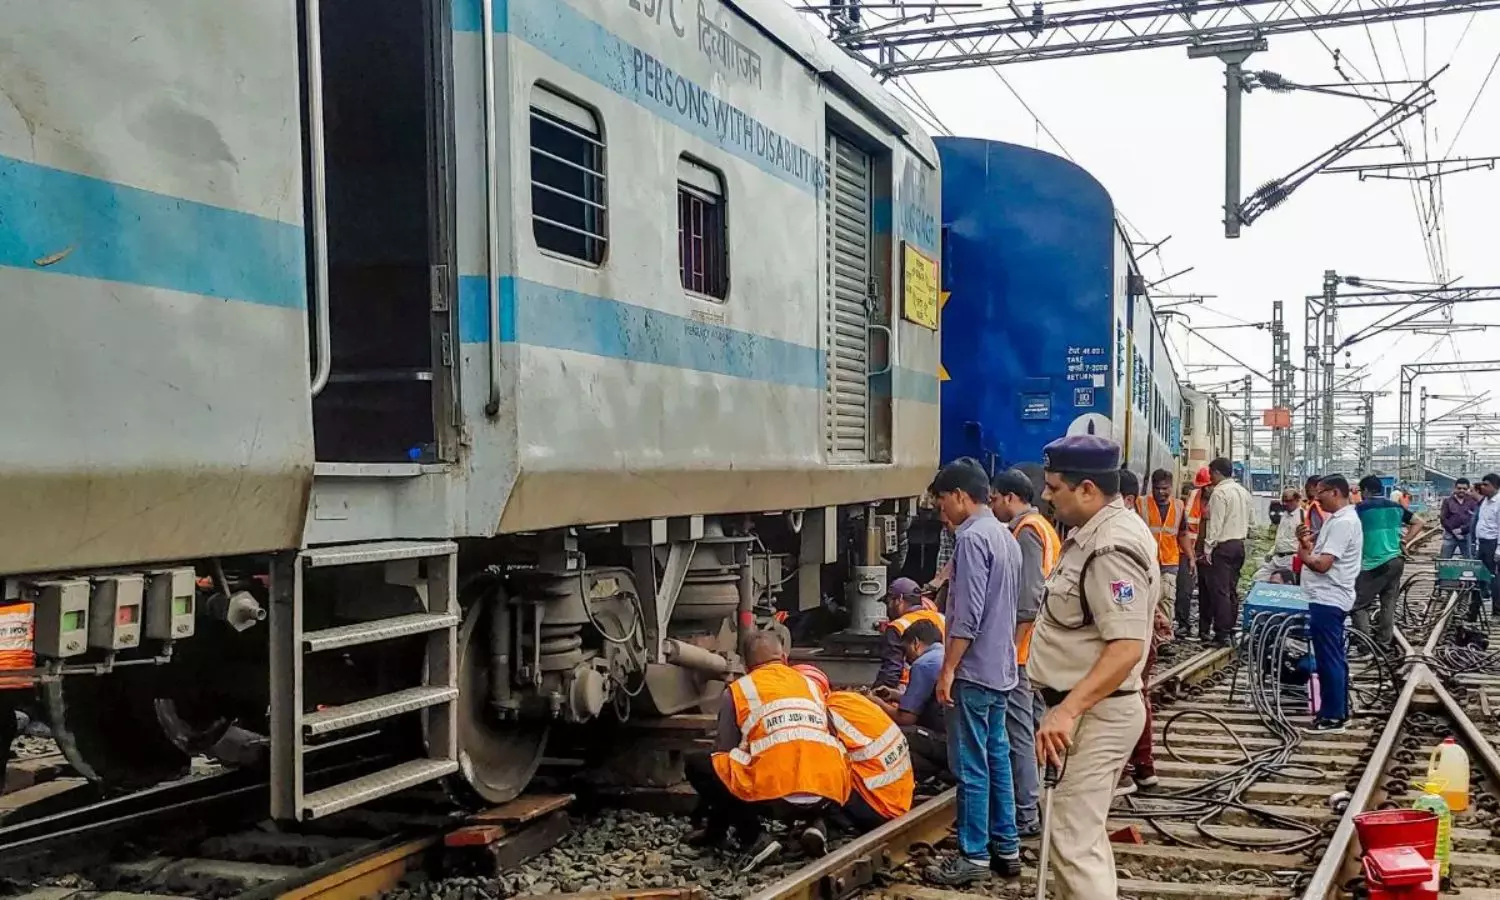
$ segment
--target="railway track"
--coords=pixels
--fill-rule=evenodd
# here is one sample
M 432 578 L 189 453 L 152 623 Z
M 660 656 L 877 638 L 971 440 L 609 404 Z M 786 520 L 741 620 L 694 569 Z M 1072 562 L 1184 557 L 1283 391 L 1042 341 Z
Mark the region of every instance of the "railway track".
M 1118 799 L 1111 817 L 1122 898 L 1233 898 L 1330 900 L 1360 897 L 1353 815 L 1361 810 L 1411 803 L 1410 782 L 1424 771 L 1428 748 L 1450 734 L 1468 747 L 1475 767 L 1475 810 L 1455 820 L 1454 895 L 1469 900 L 1500 900 L 1500 802 L 1492 792 L 1500 771 L 1493 744 L 1500 736 L 1500 654 L 1482 665 L 1452 649 L 1454 605 L 1417 577 L 1404 600 L 1404 658 L 1387 662 L 1371 654 L 1353 662 L 1358 707 L 1348 732 L 1340 735 L 1302 735 L 1300 728 L 1310 722 L 1304 693 L 1252 676 L 1257 649 L 1244 641 L 1234 650 L 1199 649 L 1186 641 L 1160 660 L 1152 676 L 1159 789 Z M 88 887 L 133 891 L 136 896 L 318 897 L 383 895 L 393 900 L 502 898 L 578 894 L 590 897 L 653 900 L 970 900 L 1035 896 L 1035 842 L 1022 849 L 1028 869 L 1018 882 L 991 881 L 964 891 L 939 890 L 921 883 L 922 868 L 950 845 L 955 795 L 951 789 L 926 798 L 907 816 L 861 838 L 836 840 L 823 859 L 776 858 L 746 873 L 742 859 L 688 848 L 682 842 L 690 823 L 677 815 L 594 806 L 577 808 L 571 822 L 555 812 L 551 829 L 515 829 L 477 870 L 454 869 L 454 847 L 443 849 L 442 833 L 453 823 L 430 822 L 390 837 L 392 819 L 370 814 L 367 832 L 285 835 L 256 828 L 112 865 L 116 880 L 89 882 Z M 707 723 L 690 717 L 667 743 L 684 748 Z M 1500 649 L 1499 618 L 1483 625 Z M 56 888 L 33 893 L 34 900 L 62 900 Z M 411 810 L 423 808 L 424 798 L 413 796 Z
M 1353 663 L 1359 706 L 1346 734 L 1286 737 L 1283 725 L 1302 726 L 1312 720 L 1305 714 L 1266 716 L 1246 702 L 1245 646 L 1227 669 L 1217 669 L 1208 658 L 1194 658 L 1158 675 L 1157 770 L 1163 781 L 1159 792 L 1118 799 L 1110 823 L 1127 839 L 1114 844 L 1122 898 L 1238 898 L 1340 900 L 1364 896 L 1353 816 L 1362 811 L 1411 804 L 1431 746 L 1452 735 L 1468 749 L 1473 766 L 1473 806 L 1455 819 L 1451 896 L 1476 900 L 1500 900 L 1500 759 L 1494 748 L 1500 740 L 1500 654 L 1462 657 L 1445 650 L 1444 636 L 1455 633 L 1452 597 L 1432 596 L 1432 579 L 1417 578 L 1406 598 L 1417 646 L 1401 638 L 1407 656 L 1386 673 L 1371 655 Z M 752 895 L 752 900 L 829 900 L 856 896 L 866 900 L 972 900 L 977 897 L 1035 897 L 1034 849 L 1022 852 L 1029 867 L 1018 882 L 993 881 L 962 891 L 940 890 L 921 883 L 920 870 L 949 839 L 955 797 L 950 792 L 923 805 L 905 818 L 850 844 Z M 1500 616 L 1485 623 L 1492 647 L 1500 651 Z M 1434 665 L 1466 658 L 1468 670 L 1435 672 Z M 1431 556 L 1423 556 L 1412 567 L 1431 567 Z

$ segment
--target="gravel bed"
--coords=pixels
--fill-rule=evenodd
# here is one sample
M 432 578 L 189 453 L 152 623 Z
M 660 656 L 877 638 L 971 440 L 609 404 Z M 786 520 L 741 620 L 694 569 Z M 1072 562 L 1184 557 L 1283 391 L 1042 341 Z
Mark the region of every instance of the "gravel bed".
M 794 846 L 783 850 L 781 856 L 747 875 L 737 871 L 744 858 L 732 852 L 720 853 L 688 847 L 683 841 L 692 828 L 688 818 L 662 816 L 626 810 L 605 810 L 576 825 L 576 830 L 555 848 L 498 877 L 453 877 L 410 884 L 383 896 L 389 900 L 487 900 L 525 895 L 700 885 L 711 900 L 736 900 L 794 871 L 807 861 Z M 830 846 L 837 847 L 843 840 L 835 836 Z

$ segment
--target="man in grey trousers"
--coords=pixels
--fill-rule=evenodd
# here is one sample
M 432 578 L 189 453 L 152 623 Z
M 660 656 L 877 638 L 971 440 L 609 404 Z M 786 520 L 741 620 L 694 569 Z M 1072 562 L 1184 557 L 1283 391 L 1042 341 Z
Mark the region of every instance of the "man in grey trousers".
M 991 507 L 998 519 L 1007 524 L 1021 549 L 1020 585 L 1017 603 L 1017 638 L 1019 678 L 1017 687 L 1009 692 L 1006 714 L 1007 732 L 1009 737 L 1018 831 L 1022 838 L 1040 834 L 1039 800 L 1039 776 L 1034 748 L 1035 730 L 1046 710 L 1040 695 L 1033 691 L 1024 664 L 1031 629 L 1040 608 L 1047 574 L 1060 553 L 1060 542 L 1053 528 L 1034 506 L 1035 485 L 1025 474 L 1015 468 L 997 474 L 991 482 Z

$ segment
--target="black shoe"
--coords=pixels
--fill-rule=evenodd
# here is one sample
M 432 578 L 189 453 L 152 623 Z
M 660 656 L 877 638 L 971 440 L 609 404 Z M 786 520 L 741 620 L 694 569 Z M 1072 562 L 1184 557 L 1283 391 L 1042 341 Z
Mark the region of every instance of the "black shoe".
M 799 842 L 804 851 L 809 857 L 819 858 L 827 854 L 827 828 L 822 821 L 818 820 L 806 827 L 800 835 Z
M 1019 878 L 1022 873 L 1022 863 L 1018 853 L 1008 857 L 992 852 L 990 859 L 990 870 L 996 876 L 1007 879 Z
M 1346 720 L 1336 720 L 1317 718 L 1312 725 L 1305 729 L 1305 733 L 1312 734 L 1346 734 Z
M 991 870 L 980 863 L 960 855 L 956 855 L 947 859 L 943 864 L 928 866 L 923 873 L 925 879 L 936 884 L 946 886 L 965 886 L 990 878 Z

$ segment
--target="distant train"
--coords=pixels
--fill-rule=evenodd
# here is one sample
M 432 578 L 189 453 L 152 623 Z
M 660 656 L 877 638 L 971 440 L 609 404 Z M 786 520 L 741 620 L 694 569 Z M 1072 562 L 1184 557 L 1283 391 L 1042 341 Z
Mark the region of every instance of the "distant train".
M 1234 459 L 1236 432 L 1233 421 L 1213 395 L 1197 390 L 1184 388 L 1183 423 L 1184 445 L 1183 464 L 1189 476 L 1214 459 L 1221 457 Z
M 946 373 L 941 407 L 943 460 L 970 455 L 992 468 L 1040 460 L 1043 445 L 1063 434 L 1093 433 L 1110 437 L 1123 445 L 1126 466 L 1143 475 L 1159 467 L 1175 473 L 1182 454 L 1182 389 L 1139 269 L 1107 192 L 1091 175 L 1072 162 L 1032 148 L 981 139 L 936 138 L 943 169 L 943 290 L 942 364 Z

